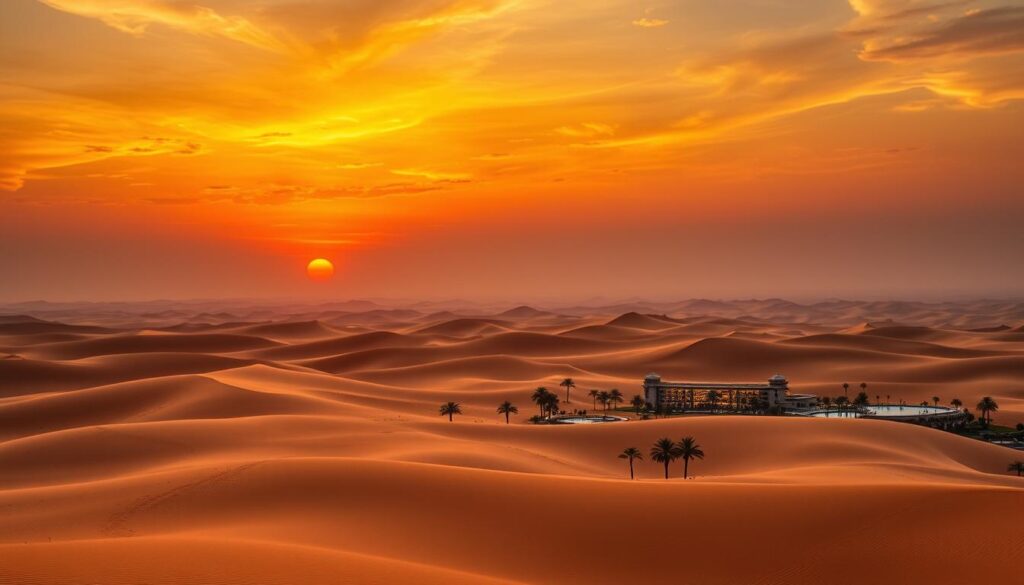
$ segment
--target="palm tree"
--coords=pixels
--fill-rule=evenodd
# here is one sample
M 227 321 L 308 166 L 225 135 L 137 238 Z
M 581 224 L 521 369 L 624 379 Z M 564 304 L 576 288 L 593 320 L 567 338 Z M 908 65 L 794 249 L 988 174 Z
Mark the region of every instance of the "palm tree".
M 616 405 L 621 403 L 624 401 L 624 397 L 622 393 L 617 389 L 613 389 L 609 391 L 609 397 L 608 399 L 611 404 L 613 409 L 616 408 Z
M 565 402 L 568 404 L 571 403 L 570 398 L 570 389 L 576 387 L 576 385 L 572 378 L 565 378 L 560 382 L 559 386 L 565 387 L 566 391 L 566 398 Z
M 635 413 L 639 416 L 642 410 L 645 406 L 646 402 L 642 396 L 638 395 L 634 395 L 634 396 L 631 400 L 631 405 L 634 409 Z
M 959 399 L 955 398 L 950 401 L 951 406 L 958 410 L 963 406 L 963 402 Z
M 976 407 L 981 413 L 986 425 L 991 423 L 991 413 L 999 410 L 998 404 L 990 397 L 986 396 L 978 403 Z
M 642 460 L 643 456 L 640 450 L 634 447 L 630 447 L 623 450 L 617 457 L 621 459 L 629 459 L 630 479 L 634 479 L 634 460 Z
M 1024 461 L 1015 461 L 1008 466 L 1008 471 L 1012 472 L 1016 472 L 1017 476 L 1020 477 L 1024 474 Z
M 593 407 L 596 412 L 596 406 L 598 398 L 600 391 L 596 389 L 593 389 L 589 391 L 588 395 L 592 397 L 593 401 Z
M 832 401 L 831 397 L 827 396 L 825 396 L 821 398 L 821 402 L 825 407 L 826 409 L 830 407 Z
M 677 445 L 678 457 L 682 458 L 684 462 L 684 479 L 686 479 L 688 474 L 688 464 L 690 459 L 703 459 L 705 454 L 692 436 L 686 436 Z
M 706 398 L 710 405 L 711 411 L 714 412 L 715 410 L 717 401 L 721 398 L 721 394 L 715 390 L 711 390 L 706 394 Z
M 932 399 L 934 406 L 937 406 L 940 400 L 941 399 L 937 396 L 933 396 Z
M 547 416 L 552 416 L 558 412 L 560 400 L 557 394 L 549 393 L 544 396 L 542 407 L 547 412 Z
M 441 416 L 447 415 L 449 418 L 449 422 L 453 421 L 453 416 L 456 414 L 462 414 L 461 408 L 459 404 L 455 402 L 447 402 L 440 407 L 439 412 Z
M 849 383 L 844 382 L 842 385 L 842 386 L 844 390 L 844 395 L 848 397 L 848 395 Z
M 497 413 L 504 414 L 506 420 L 506 424 L 509 424 L 509 418 L 511 414 L 518 414 L 518 408 L 511 403 L 512 402 L 506 400 L 502 404 L 497 407 Z
M 866 406 L 869 402 L 869 398 L 866 392 L 862 391 L 858 393 L 853 402 L 854 405 L 859 406 Z
M 866 382 L 862 382 L 861 381 L 860 386 L 862 392 L 866 392 L 868 385 Z
M 832 401 L 836 404 L 841 414 L 845 409 L 845 407 L 848 402 L 848 398 L 845 396 L 838 396 Z
M 664 476 L 667 480 L 669 476 L 669 466 L 671 462 L 678 458 L 679 454 L 677 446 L 670 438 L 662 438 L 655 442 L 650 451 L 650 456 L 653 461 L 664 464 Z
M 606 391 L 600 391 L 597 396 L 597 400 L 602 403 L 604 410 L 607 411 L 610 398 L 610 393 Z
M 537 387 L 531 397 L 531 400 L 537 404 L 540 410 L 540 415 L 543 416 L 544 414 L 545 403 L 550 392 L 544 387 Z

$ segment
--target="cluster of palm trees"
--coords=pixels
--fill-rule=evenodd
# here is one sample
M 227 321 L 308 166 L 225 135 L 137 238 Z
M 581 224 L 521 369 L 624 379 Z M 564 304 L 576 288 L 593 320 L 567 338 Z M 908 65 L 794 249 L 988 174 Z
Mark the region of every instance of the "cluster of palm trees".
M 1008 465 L 1008 472 L 1015 472 L 1018 477 L 1024 476 L 1024 461 L 1016 461 Z
M 609 408 L 615 409 L 618 404 L 624 403 L 625 398 L 620 390 L 614 388 L 607 391 L 594 389 L 589 391 L 588 395 L 593 399 L 594 410 L 597 410 L 597 405 L 599 401 L 606 412 Z M 635 396 L 634 401 L 636 400 L 637 396 Z
M 703 459 L 705 454 L 701 447 L 692 436 L 686 436 L 678 442 L 666 437 L 656 441 L 648 452 L 652 461 L 662 464 L 664 468 L 664 477 L 668 480 L 670 464 L 677 460 L 683 460 L 683 479 L 688 478 L 688 465 L 691 460 Z M 634 479 L 634 461 L 643 459 L 643 453 L 636 447 L 631 447 L 624 449 L 617 458 L 629 460 L 630 479 Z
M 531 397 L 531 400 L 538 406 L 541 417 L 549 417 L 559 412 L 560 400 L 557 394 L 552 393 L 546 387 L 537 387 Z
M 844 391 L 844 396 L 848 398 L 848 392 L 850 387 L 850 383 L 842 382 L 842 387 Z M 867 396 L 866 392 L 868 385 L 866 382 L 861 382 L 859 386 L 861 389 L 861 394 L 864 394 L 865 398 Z
M 979 421 L 981 421 L 985 427 L 991 424 L 992 417 L 992 413 L 999 410 L 999 405 L 994 399 L 989 396 L 984 396 L 975 407 L 980 413 Z

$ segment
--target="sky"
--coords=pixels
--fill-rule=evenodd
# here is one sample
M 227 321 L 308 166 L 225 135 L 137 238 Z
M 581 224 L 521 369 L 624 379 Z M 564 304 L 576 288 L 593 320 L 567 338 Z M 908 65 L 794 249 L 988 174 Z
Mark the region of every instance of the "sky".
M 924 298 L 1024 296 L 1024 1 L 896 0 L 176 0 L 3 0 L 0 11 L 0 300 L 123 300 L 218 297 L 551 299 L 626 298 Z M 326 282 L 306 278 L 306 262 L 319 256 L 333 261 L 337 272 Z

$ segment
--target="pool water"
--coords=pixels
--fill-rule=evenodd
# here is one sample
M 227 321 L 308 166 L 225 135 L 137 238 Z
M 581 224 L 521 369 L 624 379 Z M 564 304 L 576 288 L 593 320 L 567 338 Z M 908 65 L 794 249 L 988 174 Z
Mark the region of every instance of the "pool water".
M 586 417 L 580 416 L 571 416 L 569 417 L 559 418 L 554 421 L 559 424 L 592 424 L 623 421 L 621 420 L 627 420 L 621 417 L 609 416 Z
M 865 407 L 868 412 L 863 413 L 850 410 L 842 411 L 832 409 L 809 413 L 809 416 L 824 418 L 859 418 L 863 416 L 900 417 L 912 417 L 952 413 L 952 409 L 940 406 L 902 405 L 869 405 Z

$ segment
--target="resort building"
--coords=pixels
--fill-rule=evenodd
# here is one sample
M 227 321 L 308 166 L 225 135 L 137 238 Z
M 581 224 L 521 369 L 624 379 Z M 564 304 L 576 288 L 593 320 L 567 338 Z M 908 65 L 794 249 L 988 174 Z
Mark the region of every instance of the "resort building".
M 818 402 L 816 395 L 788 393 L 788 382 L 784 376 L 776 374 L 765 383 L 718 383 L 696 382 L 673 382 L 665 381 L 656 373 L 646 375 L 643 384 L 645 400 L 657 409 L 666 407 L 682 410 L 690 410 L 702 408 L 737 410 L 747 408 L 754 400 L 764 408 L 780 407 L 786 410 L 799 410 L 817 408 Z

